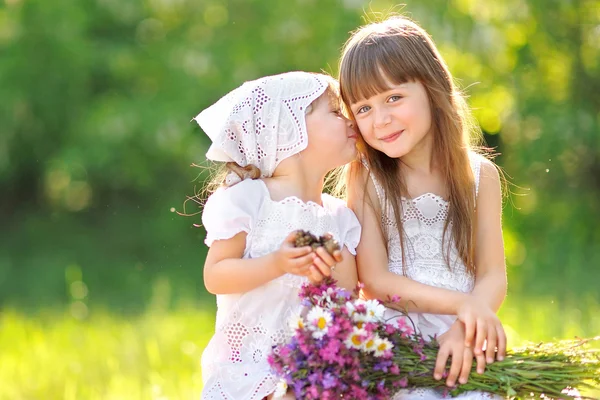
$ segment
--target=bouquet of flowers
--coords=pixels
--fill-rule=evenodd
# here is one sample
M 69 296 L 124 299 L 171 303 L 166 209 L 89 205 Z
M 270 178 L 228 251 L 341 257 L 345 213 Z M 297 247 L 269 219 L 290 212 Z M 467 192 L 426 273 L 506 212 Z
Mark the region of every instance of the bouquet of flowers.
M 277 346 L 269 357 L 270 366 L 281 379 L 276 395 L 291 389 L 298 399 L 388 399 L 401 388 L 435 388 L 452 396 L 468 391 L 477 390 L 514 398 L 546 398 L 567 399 L 582 398 L 577 390 L 600 387 L 600 353 L 585 346 L 587 339 L 534 345 L 509 351 L 504 360 L 488 365 L 484 374 L 472 374 L 467 384 L 447 388 L 444 381 L 434 380 L 433 374 L 438 348 L 436 341 L 427 341 L 411 327 L 408 317 L 385 322 L 383 304 L 376 300 L 364 300 L 336 286 L 335 281 L 329 278 L 319 285 L 308 284 L 302 287 L 300 295 L 307 312 L 294 318 L 291 325 L 295 333 L 288 342 Z

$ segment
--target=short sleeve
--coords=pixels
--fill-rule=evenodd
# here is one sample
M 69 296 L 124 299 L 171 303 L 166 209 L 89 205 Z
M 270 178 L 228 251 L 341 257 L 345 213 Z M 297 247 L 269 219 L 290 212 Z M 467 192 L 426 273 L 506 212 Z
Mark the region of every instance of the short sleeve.
M 323 197 L 330 210 L 334 210 L 336 216 L 339 229 L 339 236 L 341 243 L 339 244 L 344 246 L 349 250 L 351 254 L 356 255 L 356 249 L 359 243 L 361 235 L 361 226 L 359 221 L 355 214 L 346 204 L 343 200 L 327 195 Z
M 207 233 L 205 244 L 210 247 L 215 240 L 220 240 L 229 239 L 241 232 L 249 233 L 257 217 L 262 203 L 262 199 L 264 195 L 259 181 L 246 180 L 227 188 L 223 187 L 214 192 L 206 201 L 202 214 L 202 222 Z
M 361 235 L 361 226 L 359 221 L 354 212 L 350 208 L 346 207 L 342 211 L 340 216 L 341 220 L 341 237 L 343 238 L 344 244 L 350 252 L 351 254 L 356 255 L 356 249 L 359 243 Z

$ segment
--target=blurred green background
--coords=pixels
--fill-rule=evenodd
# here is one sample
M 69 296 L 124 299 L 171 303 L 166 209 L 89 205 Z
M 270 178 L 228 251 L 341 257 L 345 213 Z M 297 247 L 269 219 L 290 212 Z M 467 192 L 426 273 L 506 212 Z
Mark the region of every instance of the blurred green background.
M 336 75 L 338 54 L 350 31 L 363 23 L 364 12 L 387 12 L 395 3 L 389 1 L 333 0 L 126 0 L 1 0 L 0 17 L 0 399 L 197 399 L 201 388 L 199 357 L 214 327 L 214 298 L 205 292 L 201 278 L 205 249 L 199 215 L 184 218 L 176 212 L 196 213 L 199 207 L 184 200 L 202 186 L 201 171 L 189 165 L 202 162 L 208 140 L 191 120 L 198 112 L 247 79 L 291 70 L 326 71 Z M 504 1 L 432 0 L 409 2 L 404 8 L 394 7 L 419 21 L 432 35 L 468 98 L 490 144 L 503 154 L 497 159 L 514 184 L 505 206 L 505 235 L 510 291 L 501 313 L 512 343 L 595 335 L 600 333 L 600 0 L 508 0 Z

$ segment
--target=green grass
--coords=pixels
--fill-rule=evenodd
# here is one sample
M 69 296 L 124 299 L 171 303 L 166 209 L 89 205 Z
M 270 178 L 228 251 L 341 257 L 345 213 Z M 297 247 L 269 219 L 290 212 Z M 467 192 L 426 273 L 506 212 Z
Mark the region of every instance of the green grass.
M 73 303 L 72 307 L 62 313 L 51 311 L 29 315 L 12 310 L 4 310 L 0 316 L 0 400 L 51 400 L 55 399 L 74 400 L 122 400 L 153 399 L 159 400 L 199 399 L 201 390 L 200 356 L 213 331 L 214 321 L 214 306 L 199 307 L 183 306 L 167 312 L 153 307 L 140 316 L 130 317 L 99 310 L 86 313 L 81 303 Z M 543 300 L 525 300 L 510 296 L 501 313 L 512 346 L 518 346 L 526 340 L 538 341 L 572 337 L 576 335 L 589 336 L 600 333 L 600 308 L 597 304 L 585 303 L 586 312 L 564 312 L 558 304 Z
M 545 298 L 529 298 L 523 295 L 513 297 L 509 296 L 499 313 L 501 320 L 507 333 L 509 346 L 518 347 L 526 342 L 549 341 L 560 339 L 571 339 L 577 337 L 592 337 L 600 335 L 600 304 L 590 295 L 580 299 L 560 302 L 549 296 Z
M 9 310 L 3 312 L 0 318 L 0 400 L 59 399 L 69 400 L 98 399 L 108 400 L 127 399 L 198 399 L 201 391 L 200 356 L 213 331 L 214 317 L 212 312 L 187 309 L 182 309 L 165 314 L 150 312 L 135 318 L 129 318 L 113 315 L 107 312 L 94 313 L 84 320 L 79 320 L 69 313 L 59 314 L 51 312 L 28 316 Z

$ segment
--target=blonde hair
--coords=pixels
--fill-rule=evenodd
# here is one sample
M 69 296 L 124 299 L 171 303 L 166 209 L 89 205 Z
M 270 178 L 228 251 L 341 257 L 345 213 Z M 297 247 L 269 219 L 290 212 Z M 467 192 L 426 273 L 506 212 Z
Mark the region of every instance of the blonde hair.
M 389 82 L 396 85 L 406 82 L 420 82 L 426 90 L 432 115 L 433 157 L 438 163 L 448 191 L 449 213 L 445 223 L 443 237 L 447 236 L 449 229 L 451 240 L 442 242 L 450 244 L 453 240 L 460 258 L 470 274 L 475 274 L 474 253 L 474 234 L 476 201 L 474 176 L 470 166 L 469 151 L 481 143 L 481 132 L 473 120 L 464 98 L 454 83 L 448 68 L 429 35 L 418 25 L 405 17 L 395 16 L 385 20 L 366 25 L 353 32 L 343 49 L 339 67 L 341 96 L 347 107 L 357 102 L 389 89 Z M 388 206 L 392 208 L 400 235 L 401 245 L 404 254 L 402 197 L 408 197 L 407 186 L 401 173 L 402 163 L 367 145 L 362 139 L 358 148 L 369 167 L 370 172 L 383 188 L 382 212 L 387 216 Z M 346 179 L 357 179 L 364 165 L 356 161 L 347 171 Z M 447 246 L 445 259 L 450 268 L 450 245 Z M 368 199 L 369 203 L 374 204 L 373 199 Z M 366 194 L 366 182 L 363 182 Z

